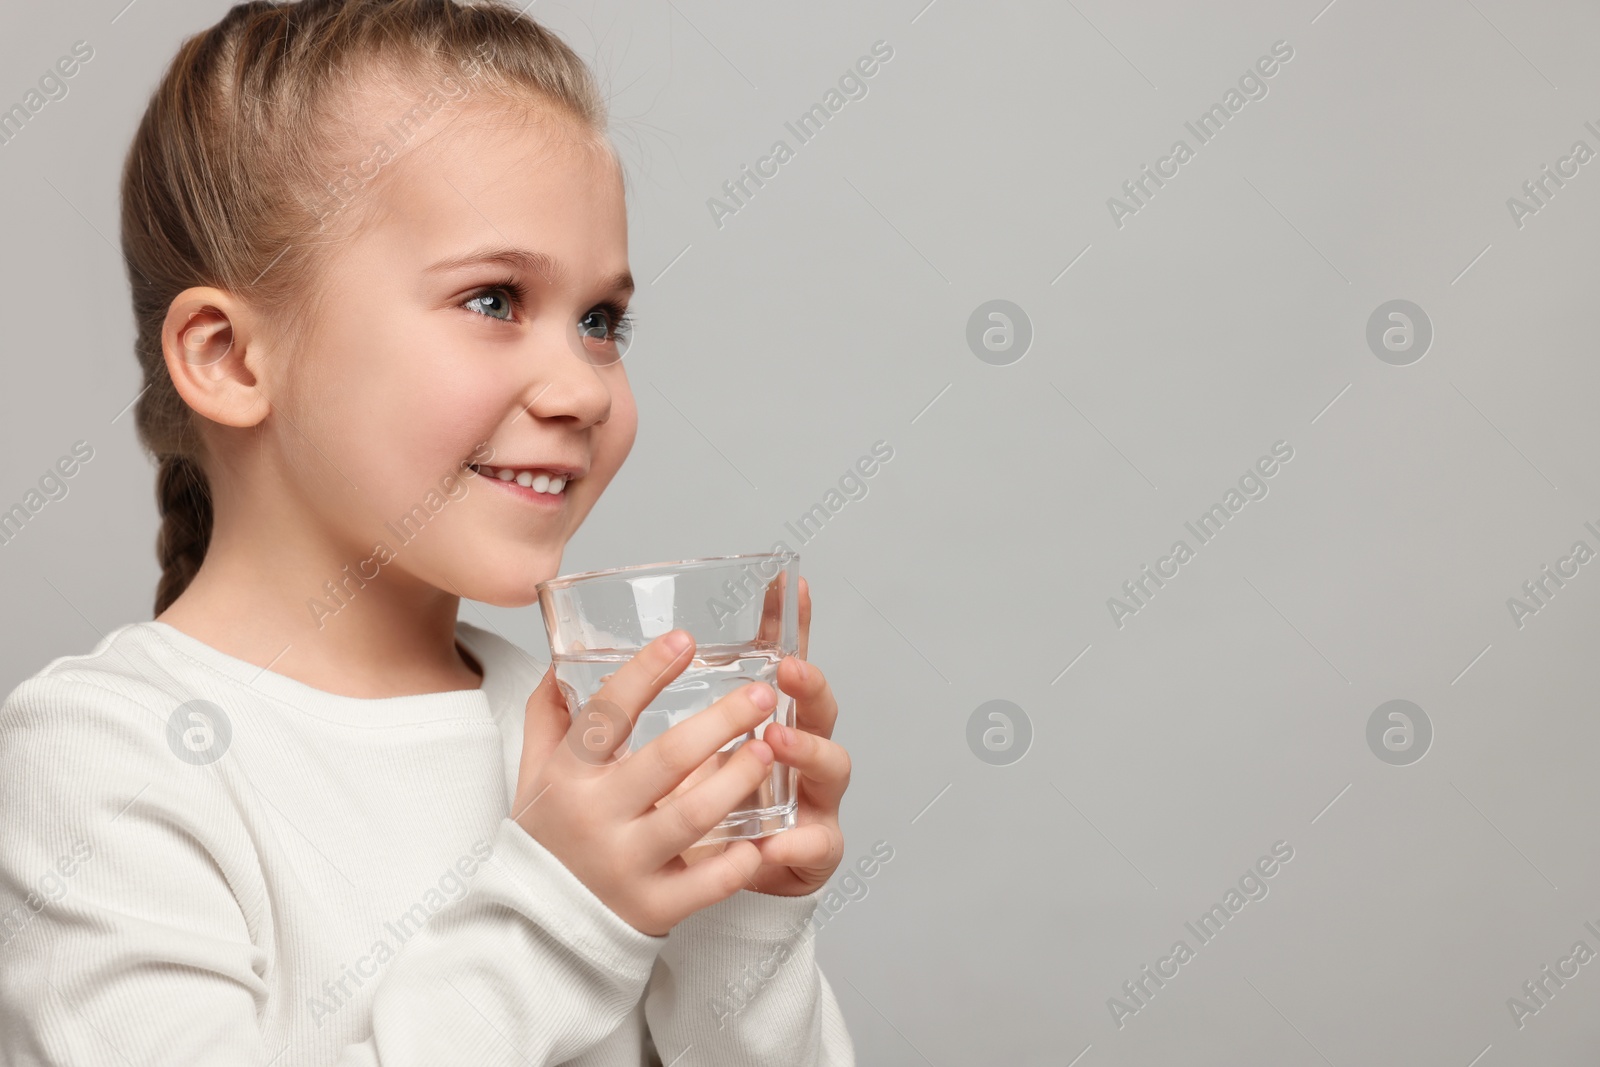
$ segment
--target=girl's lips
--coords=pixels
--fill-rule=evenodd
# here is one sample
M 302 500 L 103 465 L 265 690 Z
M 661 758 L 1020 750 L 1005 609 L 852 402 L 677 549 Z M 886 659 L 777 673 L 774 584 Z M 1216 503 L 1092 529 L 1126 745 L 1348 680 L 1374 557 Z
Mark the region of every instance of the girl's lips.
M 484 475 L 477 475 L 481 480 L 492 486 L 512 494 L 528 503 L 558 511 L 566 502 L 566 496 L 570 489 L 570 485 L 559 493 L 540 492 L 530 487 L 525 487 L 513 480 L 508 481 Z

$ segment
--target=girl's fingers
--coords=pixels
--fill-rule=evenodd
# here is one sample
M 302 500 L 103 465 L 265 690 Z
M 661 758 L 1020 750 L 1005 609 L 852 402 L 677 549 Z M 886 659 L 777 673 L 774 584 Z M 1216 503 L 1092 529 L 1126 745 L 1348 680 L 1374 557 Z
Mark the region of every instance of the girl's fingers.
M 522 751 L 520 766 L 519 788 L 528 781 L 559 744 L 571 725 L 570 713 L 555 677 L 555 665 L 552 663 L 526 702 Z
M 786 866 L 794 868 L 799 872 L 811 872 L 820 876 L 815 879 L 819 884 L 831 875 L 843 858 L 844 852 L 843 834 L 835 823 L 819 822 L 800 826 L 756 841 L 764 864 L 775 866 Z
M 549 785 L 541 783 L 541 771 L 559 745 L 570 724 L 569 711 L 556 683 L 555 668 L 553 663 L 526 702 L 522 748 L 519 760 L 517 780 L 510 816 L 521 825 L 524 814 Z
M 584 704 L 574 719 L 566 749 L 571 763 L 605 767 L 621 758 L 615 751 L 625 746 L 640 713 L 689 664 L 694 642 L 685 630 L 675 629 L 657 637 L 618 668 Z M 672 647 L 681 640 L 681 649 Z
M 777 677 L 781 689 L 796 699 L 796 723 L 799 728 L 825 738 L 831 738 L 838 714 L 837 701 L 824 675 L 815 665 L 794 657 L 788 657 L 780 664 Z
M 771 748 L 759 739 L 753 739 L 740 746 L 721 768 L 704 781 L 678 796 L 665 798 L 656 809 L 641 819 L 639 853 L 653 870 L 672 858 L 688 850 L 758 788 L 761 782 L 769 776 L 774 754 Z
M 826 815 L 836 814 L 843 794 L 848 786 L 851 772 L 851 762 L 848 752 L 839 744 L 804 731 L 783 727 L 775 723 L 767 727 L 762 737 L 772 748 L 777 760 L 796 768 L 801 779 L 800 785 L 817 810 Z
M 661 879 L 658 890 L 661 911 L 667 914 L 686 915 L 733 895 L 738 889 L 754 887 L 753 877 L 762 862 L 761 852 L 751 840 L 733 841 L 722 851 L 691 865 L 678 861 L 673 865 L 677 870 Z
M 661 800 L 679 790 L 685 795 L 719 772 L 728 758 L 719 751 L 735 738 L 753 731 L 771 714 L 778 696 L 767 683 L 751 683 L 716 700 L 708 707 L 689 716 L 649 742 L 621 764 L 608 785 L 608 803 L 615 803 L 632 815 L 644 815 Z

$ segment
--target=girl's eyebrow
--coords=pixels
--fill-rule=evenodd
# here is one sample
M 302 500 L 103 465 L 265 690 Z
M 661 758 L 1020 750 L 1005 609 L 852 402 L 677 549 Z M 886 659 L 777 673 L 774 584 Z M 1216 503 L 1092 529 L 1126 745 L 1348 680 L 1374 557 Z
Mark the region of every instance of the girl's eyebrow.
M 426 268 L 428 273 L 445 273 L 483 264 L 497 264 L 528 273 L 534 273 L 557 284 L 565 279 L 565 272 L 558 262 L 547 253 L 505 246 L 487 246 L 462 255 L 439 261 Z M 630 295 L 636 286 L 629 270 L 623 270 L 601 283 L 606 290 Z

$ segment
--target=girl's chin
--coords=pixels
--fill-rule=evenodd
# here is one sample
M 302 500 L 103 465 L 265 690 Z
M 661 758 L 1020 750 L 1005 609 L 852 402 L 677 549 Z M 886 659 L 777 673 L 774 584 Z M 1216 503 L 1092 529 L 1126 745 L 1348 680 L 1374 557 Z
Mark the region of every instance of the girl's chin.
M 476 580 L 461 585 L 461 593 L 469 599 L 499 607 L 524 607 L 536 605 L 538 601 L 537 583 L 556 577 L 558 570 L 559 556 L 554 563 L 532 566 L 518 573 L 507 573 L 506 568 L 515 564 L 500 564 L 496 573 L 475 576 Z
M 449 546 L 435 549 L 448 554 L 448 561 L 438 559 L 434 568 L 445 571 L 445 577 L 435 583 L 444 591 L 454 592 L 463 598 L 500 607 L 528 606 L 537 603 L 537 584 L 559 575 L 565 544 L 565 538 L 525 537 L 510 533 L 481 531 L 467 539 L 453 538 Z

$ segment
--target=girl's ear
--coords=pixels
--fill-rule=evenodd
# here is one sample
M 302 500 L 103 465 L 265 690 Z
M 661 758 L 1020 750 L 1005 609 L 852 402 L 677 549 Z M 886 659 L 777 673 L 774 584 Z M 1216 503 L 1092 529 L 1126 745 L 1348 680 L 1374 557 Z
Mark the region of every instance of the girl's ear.
M 270 399 L 262 389 L 257 374 L 263 354 L 251 347 L 259 345 L 249 307 L 229 292 L 209 287 L 193 287 L 182 292 L 171 302 L 163 327 L 163 345 L 166 367 L 181 398 L 200 415 L 219 424 L 246 428 L 262 422 L 271 407 Z

